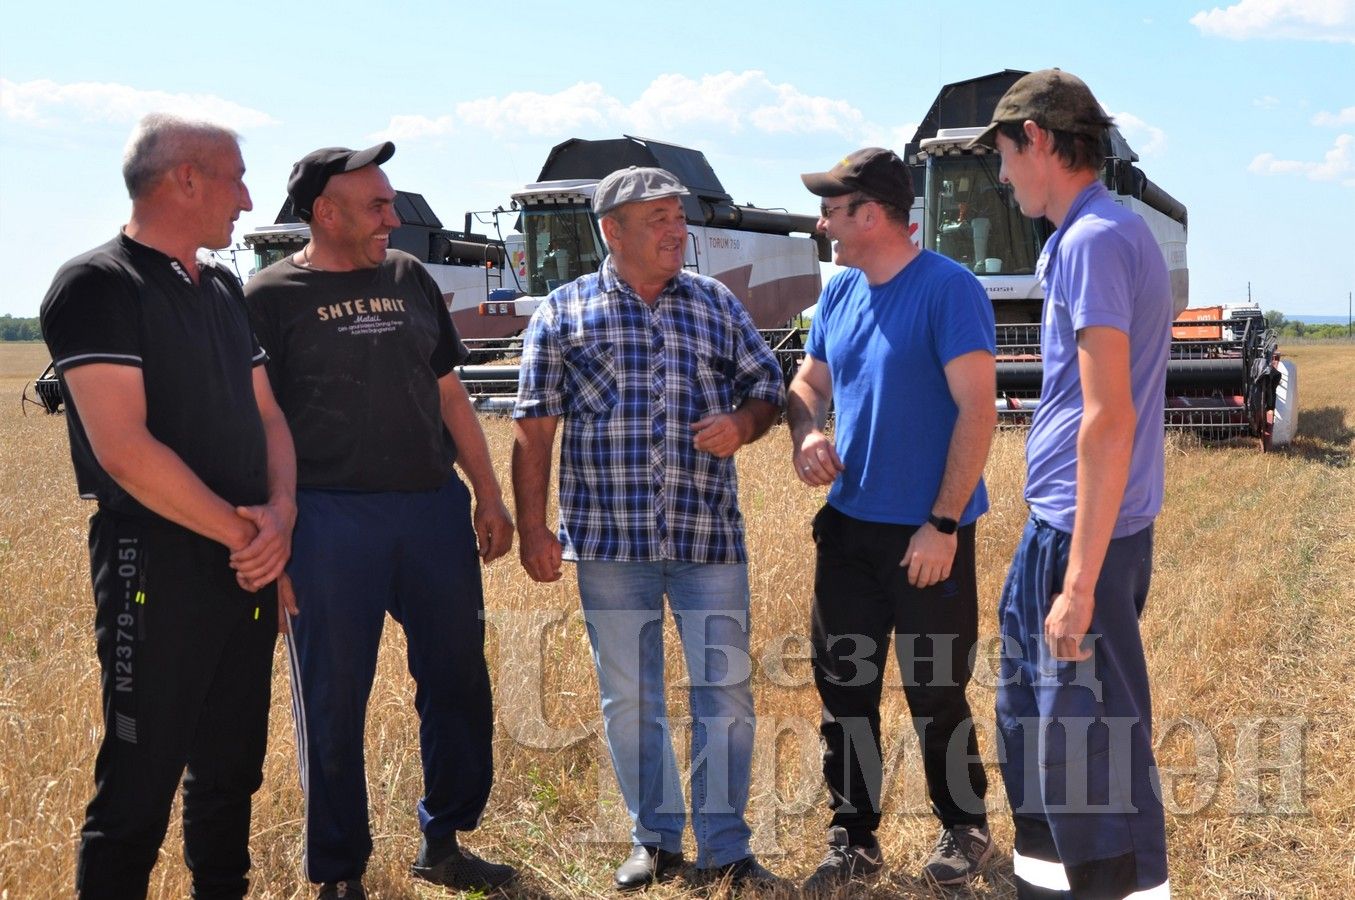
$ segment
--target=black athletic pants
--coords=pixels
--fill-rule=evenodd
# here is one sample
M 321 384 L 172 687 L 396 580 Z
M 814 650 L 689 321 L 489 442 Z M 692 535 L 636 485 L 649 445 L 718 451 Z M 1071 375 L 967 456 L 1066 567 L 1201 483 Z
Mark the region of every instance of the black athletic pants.
M 880 705 L 885 664 L 891 636 L 895 638 L 905 696 L 920 743 L 929 797 L 934 811 L 944 826 L 987 824 L 984 802 L 987 784 L 965 691 L 971 675 L 969 660 L 977 640 L 977 613 L 974 524 L 959 528 L 956 556 L 949 579 L 925 589 L 914 588 L 907 582 L 907 570 L 899 565 L 915 527 L 860 521 L 825 504 L 814 520 L 813 532 L 817 550 L 812 625 L 815 682 L 823 704 L 821 732 L 825 745 L 823 768 L 833 811 L 832 825 L 846 827 L 854 843 L 865 843 L 880 824 L 883 769 L 880 739 Z
M 238 588 L 224 546 L 166 522 L 135 519 L 101 510 L 91 520 L 90 547 L 105 732 L 95 765 L 96 792 L 87 810 L 77 865 L 77 888 L 82 898 L 145 897 L 150 873 L 167 827 L 173 795 L 182 777 L 185 860 L 192 874 L 195 897 L 242 897 L 246 892 L 251 795 L 261 784 L 277 613 L 274 587 L 252 594 Z

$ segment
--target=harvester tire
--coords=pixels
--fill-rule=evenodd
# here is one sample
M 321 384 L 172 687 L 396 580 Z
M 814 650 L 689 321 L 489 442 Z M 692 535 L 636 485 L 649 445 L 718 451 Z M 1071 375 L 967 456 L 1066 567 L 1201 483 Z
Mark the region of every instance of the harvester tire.
M 1269 444 L 1271 448 L 1288 446 L 1292 442 L 1297 430 L 1299 406 L 1297 384 L 1297 366 L 1292 360 L 1282 359 L 1276 364 L 1281 376 L 1276 388 L 1274 412 Z

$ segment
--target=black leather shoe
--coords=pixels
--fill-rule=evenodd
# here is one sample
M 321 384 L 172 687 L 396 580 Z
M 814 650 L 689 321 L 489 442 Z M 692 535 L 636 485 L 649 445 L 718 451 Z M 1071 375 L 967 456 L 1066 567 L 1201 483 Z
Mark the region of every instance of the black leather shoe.
M 637 844 L 629 856 L 617 869 L 615 875 L 615 884 L 618 890 L 626 891 L 642 889 L 655 882 L 662 880 L 684 863 L 684 855 L 680 852 L 673 852 Z

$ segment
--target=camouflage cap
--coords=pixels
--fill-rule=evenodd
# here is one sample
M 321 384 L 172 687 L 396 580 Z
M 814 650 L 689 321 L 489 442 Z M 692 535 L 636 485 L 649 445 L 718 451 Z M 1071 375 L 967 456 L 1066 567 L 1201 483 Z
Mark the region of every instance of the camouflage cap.
M 1046 130 L 1097 136 L 1114 121 L 1105 114 L 1085 82 L 1072 74 L 1053 68 L 1027 74 L 1014 83 L 996 104 L 991 125 L 966 145 L 966 150 L 981 146 L 995 149 L 997 128 L 1003 124 L 1019 124 L 1029 119 Z

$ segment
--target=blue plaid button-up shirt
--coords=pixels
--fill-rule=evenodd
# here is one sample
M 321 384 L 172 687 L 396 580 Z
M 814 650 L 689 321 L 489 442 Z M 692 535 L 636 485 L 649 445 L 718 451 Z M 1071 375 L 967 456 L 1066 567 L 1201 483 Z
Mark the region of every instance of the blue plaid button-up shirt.
M 733 411 L 747 398 L 784 406 L 785 394 L 780 368 L 740 302 L 721 282 L 682 271 L 669 281 L 652 308 L 619 278 L 609 257 L 598 273 L 584 276 L 550 294 L 534 314 L 525 334 L 515 418 L 564 416 L 560 471 L 560 537 L 566 559 L 625 561 L 673 560 L 696 563 L 746 562 L 734 460 L 694 450 L 691 424 L 709 414 Z

